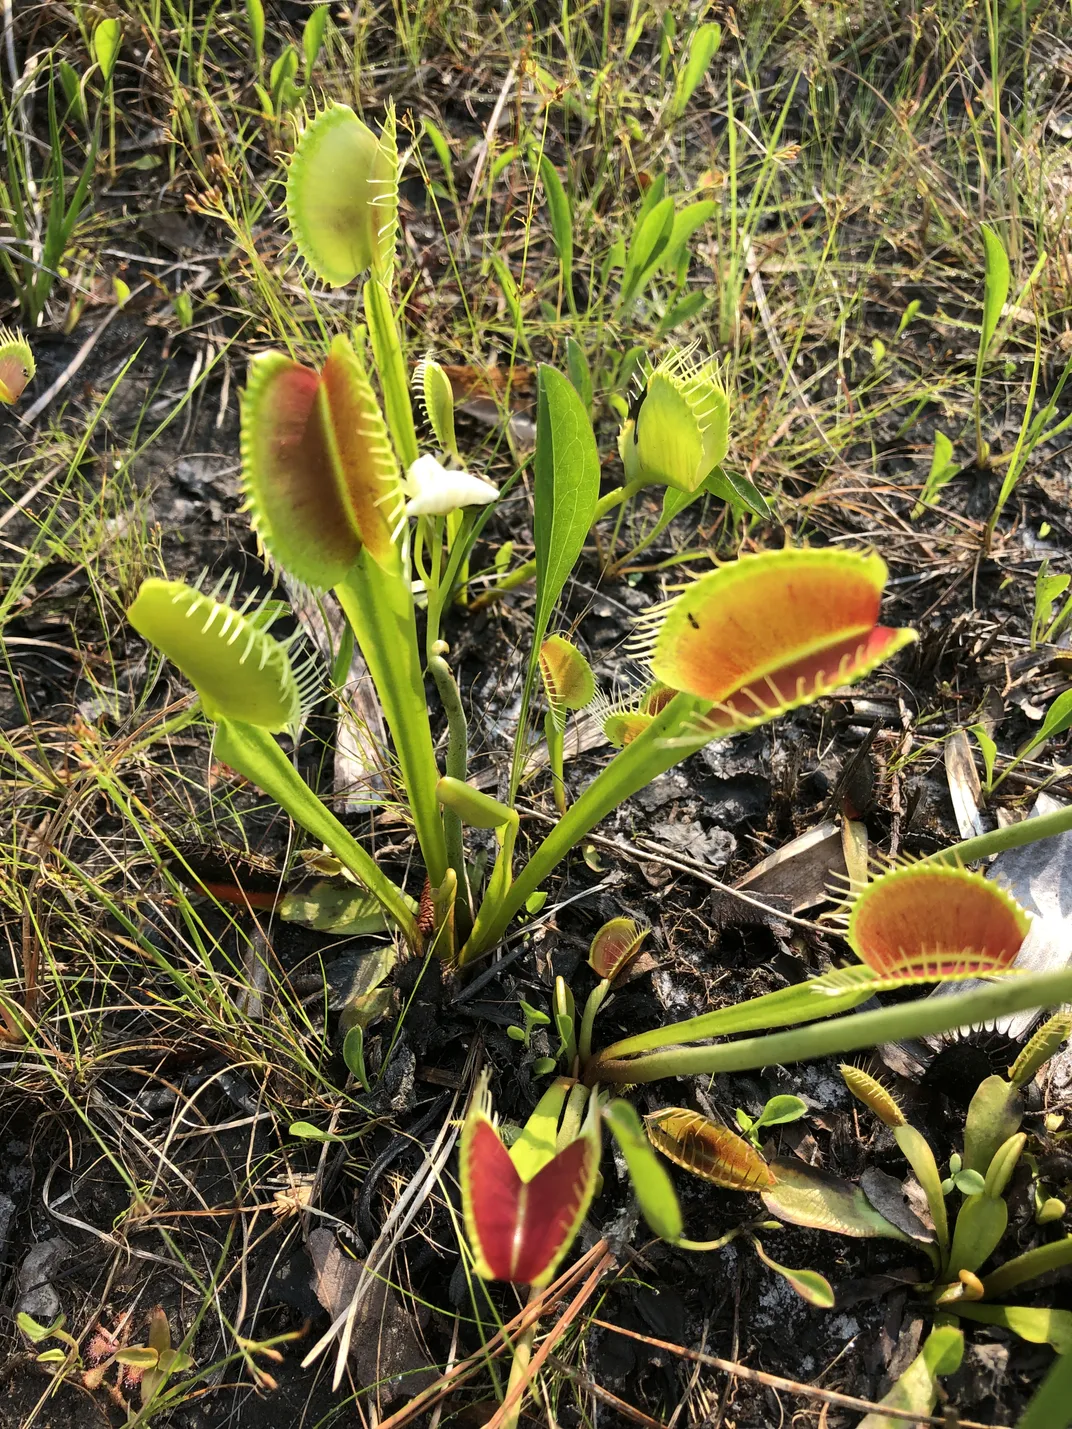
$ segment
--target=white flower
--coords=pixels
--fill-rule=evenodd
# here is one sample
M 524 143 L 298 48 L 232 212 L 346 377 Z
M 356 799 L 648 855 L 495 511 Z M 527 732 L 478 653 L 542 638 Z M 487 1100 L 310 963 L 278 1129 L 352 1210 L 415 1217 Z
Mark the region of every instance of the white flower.
M 498 496 L 498 489 L 492 484 L 465 471 L 445 469 L 435 457 L 425 454 L 411 464 L 406 474 L 404 485 L 408 499 L 405 506 L 405 515 L 410 516 L 446 515 L 461 507 L 488 504 Z

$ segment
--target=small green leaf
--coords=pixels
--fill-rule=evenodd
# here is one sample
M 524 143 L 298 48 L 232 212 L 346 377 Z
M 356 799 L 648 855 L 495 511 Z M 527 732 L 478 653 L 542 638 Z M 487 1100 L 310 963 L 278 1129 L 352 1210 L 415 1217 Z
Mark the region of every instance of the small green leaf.
M 329 6 L 324 3 L 316 6 L 310 14 L 303 29 L 302 40 L 306 78 L 310 77 L 322 47 L 328 18 Z
M 912 520 L 918 519 L 924 510 L 933 505 L 941 491 L 960 470 L 959 463 L 954 459 L 952 443 L 944 433 L 937 431 L 935 435 L 935 440 L 931 466 L 919 498 L 910 514 Z
M 1008 1224 L 1008 1212 L 1005 1200 L 982 1194 L 968 1197 L 963 1203 L 956 1219 L 947 1275 L 953 1281 L 962 1269 L 974 1272 L 987 1260 L 1000 1243 Z
M 364 1027 L 359 1022 L 348 1029 L 343 1044 L 343 1057 L 347 1068 L 366 1093 L 370 1090 L 364 1059 Z
M 546 1075 L 554 1071 L 557 1065 L 557 1059 L 550 1057 L 538 1058 L 532 1065 L 533 1075 L 540 1076 Z
M 970 732 L 977 741 L 983 758 L 986 777 L 986 785 L 989 790 L 993 782 L 995 761 L 998 752 L 996 744 L 984 726 L 979 724 L 968 727 Z
M 982 228 L 985 251 L 985 280 L 980 352 L 984 356 L 989 349 L 998 326 L 1010 286 L 1010 266 L 1003 243 L 992 228 L 984 224 Z
M 1046 714 L 1039 729 L 1020 752 L 1019 757 L 1024 757 L 1044 743 L 1072 727 L 1072 689 L 1056 698 L 1047 709 Z
M 291 1136 L 301 1139 L 319 1142 L 343 1142 L 344 1138 L 334 1133 L 323 1131 L 307 1121 L 298 1120 L 291 1123 L 288 1129 Z
M 110 83 L 118 57 L 122 39 L 122 29 L 119 20 L 114 18 L 107 18 L 100 21 L 94 29 L 92 37 L 92 47 L 94 60 L 99 65 L 105 85 Z
M 985 1179 L 979 1172 L 965 1169 L 959 1172 L 951 1179 L 956 1189 L 966 1196 L 982 1194 L 985 1186 Z
M 819 1308 L 830 1309 L 835 1306 L 835 1294 L 826 1278 L 819 1273 L 807 1270 L 799 1270 L 783 1266 L 767 1255 L 758 1239 L 753 1238 L 753 1247 L 762 1262 L 783 1277 L 794 1291 L 809 1303 Z
M 671 1179 L 665 1168 L 652 1149 L 636 1111 L 628 1102 L 619 1099 L 610 1102 L 603 1110 L 603 1115 L 622 1151 L 641 1210 L 649 1226 L 655 1234 L 672 1243 L 680 1239 L 683 1229 L 682 1215 Z
M 507 1035 L 513 1040 L 519 1042 L 526 1043 L 528 1039 L 525 1029 L 516 1025 L 509 1025 L 506 1029 Z
M 139 1369 L 151 1369 L 157 1366 L 159 1359 L 159 1354 L 157 1350 L 146 1346 L 131 1346 L 116 1352 L 115 1359 L 121 1364 Z
M 687 61 L 677 80 L 669 113 L 672 120 L 680 117 L 696 89 L 703 79 L 721 43 L 721 26 L 716 23 L 706 23 L 699 26 L 693 35 Z
M 778 1095 L 768 1100 L 755 1123 L 756 1127 L 769 1126 L 789 1123 L 799 1119 L 807 1114 L 808 1106 L 801 1098 L 791 1095 Z
M 571 309 L 574 303 L 572 289 L 573 244 L 573 222 L 569 200 L 558 172 L 546 154 L 541 154 L 539 160 L 539 171 L 549 212 L 553 240 L 559 260 L 563 290 Z
M 16 1322 L 20 1330 L 34 1343 L 39 1343 L 53 1336 L 63 1329 L 65 1322 L 65 1316 L 61 1314 L 48 1326 L 43 1325 L 26 1312 L 19 1312 L 16 1316 Z
M 540 912 L 547 902 L 548 894 L 546 890 L 537 890 L 526 899 L 525 904 L 525 909 L 527 913 L 534 916 Z
M 265 31 L 265 18 L 262 0 L 246 0 L 246 12 L 253 46 L 254 58 L 259 71 L 263 64 L 263 55 Z
M 761 519 L 769 518 L 772 509 L 766 499 L 750 480 L 739 473 L 731 473 L 717 466 L 704 482 L 704 489 L 713 495 L 748 513 Z
M 963 1355 L 964 1335 L 956 1326 L 944 1325 L 934 1329 L 925 1342 L 921 1352 L 901 1375 L 881 1402 L 883 1407 L 929 1415 L 937 1402 L 939 1390 L 936 1376 L 954 1373 L 959 1367 Z M 902 1429 L 908 1422 L 904 1419 L 874 1411 L 860 1422 L 859 1429 Z

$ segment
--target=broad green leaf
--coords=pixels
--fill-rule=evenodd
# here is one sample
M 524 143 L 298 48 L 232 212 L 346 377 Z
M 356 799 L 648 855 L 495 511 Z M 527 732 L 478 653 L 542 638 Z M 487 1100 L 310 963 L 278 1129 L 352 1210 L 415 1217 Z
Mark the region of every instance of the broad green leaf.
M 673 227 L 674 207 L 672 198 L 665 198 L 653 206 L 637 224 L 628 246 L 619 302 L 622 307 L 629 304 L 638 294 L 646 278 L 652 271 L 666 249 Z
M 670 118 L 675 119 L 680 117 L 696 89 L 703 79 L 721 43 L 721 26 L 716 23 L 707 23 L 699 26 L 693 35 L 686 64 L 678 77 L 670 110 Z
M 665 1168 L 653 1152 L 636 1111 L 631 1104 L 623 1100 L 613 1100 L 604 1109 L 603 1114 L 624 1156 L 641 1211 L 652 1231 L 663 1239 L 672 1243 L 681 1237 L 683 1229 L 682 1215 L 672 1182 Z
M 158 1364 L 159 1352 L 155 1349 L 145 1346 L 131 1346 L 117 1352 L 115 1358 L 118 1363 L 140 1369 L 153 1368 Z
M 962 1269 L 974 1272 L 987 1260 L 1000 1243 L 1008 1225 L 1008 1209 L 1003 1199 L 981 1194 L 968 1197 L 960 1208 L 955 1224 L 949 1261 L 948 1276 L 953 1281 Z
M 547 365 L 540 366 L 538 381 L 538 427 L 535 457 L 534 524 L 537 570 L 537 594 L 533 646 L 538 647 L 543 641 L 550 617 L 592 525 L 599 492 L 600 464 L 593 431 L 581 397 L 568 379 Z
M 948 1214 L 942 1189 L 942 1179 L 930 1144 L 920 1131 L 910 1125 L 906 1124 L 893 1127 L 894 1138 L 909 1164 L 926 1195 L 935 1229 L 936 1238 L 942 1254 L 948 1249 L 949 1241 Z
M 830 1309 L 834 1307 L 835 1297 L 833 1290 L 826 1278 L 817 1272 L 786 1267 L 773 1260 L 764 1250 L 758 1239 L 753 1238 L 753 1247 L 761 1261 L 784 1278 L 794 1291 L 809 1303 L 819 1308 Z
M 986 1324 L 999 1326 L 1009 1330 L 1031 1343 L 1048 1343 L 1061 1355 L 1072 1356 L 1072 1311 L 1059 1309 L 996 1305 L 986 1303 L 957 1301 L 954 1313 L 958 1316 Z M 1053 1429 L 1053 1421 L 1049 1421 L 1044 1429 Z
M 994 230 L 987 225 L 982 225 L 985 253 L 985 277 L 983 314 L 980 352 L 985 355 L 995 335 L 1008 294 L 1010 283 L 1010 266 L 1003 243 Z
M 600 480 L 600 463 L 592 427 L 581 397 L 569 379 L 545 364 L 539 367 L 537 431 L 534 464 L 534 530 L 537 588 L 531 648 L 511 769 L 510 796 L 512 800 L 520 782 L 524 764 L 527 714 L 539 664 L 539 655 L 555 606 L 581 552 L 594 519 Z
M 262 0 L 245 0 L 247 19 L 253 46 L 254 59 L 258 70 L 262 68 L 265 32 L 265 16 Z
M 566 341 L 567 366 L 571 381 L 581 397 L 587 413 L 591 414 L 593 403 L 593 387 L 590 367 L 583 347 L 571 334 Z
M 880 1402 L 884 1407 L 929 1415 L 936 1404 L 939 1390 L 936 1377 L 953 1373 L 958 1369 L 963 1355 L 964 1341 L 963 1333 L 956 1326 L 944 1325 L 932 1330 L 919 1353 Z M 904 1429 L 907 1420 L 876 1411 L 868 1414 L 860 1423 L 857 1429 Z
M 889 1238 L 912 1244 L 912 1238 L 892 1224 L 875 1209 L 860 1187 L 793 1158 L 777 1158 L 769 1164 L 776 1183 L 762 1191 L 762 1200 L 772 1214 L 791 1223 L 821 1229 L 859 1238 Z
M 990 1076 L 979 1085 L 970 1103 L 965 1123 L 963 1166 L 967 1169 L 977 1171 L 985 1177 L 996 1151 L 1018 1130 L 1023 1113 L 1023 1100 L 1015 1086 L 999 1076 Z
M 92 37 L 92 49 L 95 62 L 99 65 L 105 85 L 110 83 L 117 60 L 122 38 L 122 29 L 119 20 L 114 18 L 107 18 L 100 21 L 94 29 Z
M 302 35 L 302 45 L 304 57 L 306 77 L 310 76 L 318 58 L 323 42 L 328 17 L 329 7 L 327 3 L 316 5 L 305 24 Z
M 1051 1367 L 1041 1385 L 1018 1422 L 1017 1429 L 1067 1429 L 1072 1422 L 1072 1351 L 1066 1348 Z
M 549 212 L 553 240 L 559 260 L 563 290 L 571 309 L 573 308 L 572 278 L 573 252 L 573 222 L 569 200 L 559 175 L 547 154 L 541 154 L 539 160 L 539 171 Z
M 323 880 L 306 889 L 286 894 L 277 907 L 277 915 L 284 920 L 339 936 L 363 936 L 381 931 L 386 925 L 382 907 L 371 894 L 355 886 Z

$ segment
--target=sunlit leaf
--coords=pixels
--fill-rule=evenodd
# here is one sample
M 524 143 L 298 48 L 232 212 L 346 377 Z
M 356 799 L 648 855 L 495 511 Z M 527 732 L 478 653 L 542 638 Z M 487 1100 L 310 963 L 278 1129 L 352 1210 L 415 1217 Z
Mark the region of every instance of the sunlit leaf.
M 651 664 L 656 677 L 670 687 L 716 702 L 711 728 L 729 730 L 757 725 L 863 677 L 916 638 L 915 631 L 890 629 L 876 624 L 887 569 L 880 557 L 836 549 L 786 549 L 741 557 L 695 580 L 656 623 Z
M 282 732 L 295 724 L 301 711 L 301 689 L 285 645 L 273 638 L 255 618 L 255 613 L 239 611 L 181 582 L 150 578 L 145 581 L 126 615 L 135 629 L 168 657 L 193 684 L 210 719 L 230 718 L 274 732 Z
M 699 1114 L 683 1108 L 667 1108 L 645 1117 L 645 1127 L 653 1145 L 672 1162 L 721 1187 L 741 1191 L 760 1191 L 774 1184 L 774 1177 L 766 1161 L 751 1145 L 733 1132 L 708 1120 Z
M 985 1176 L 997 1151 L 1019 1128 L 1024 1108 L 1023 1098 L 1015 1086 L 1001 1077 L 994 1075 L 981 1082 L 972 1097 L 965 1120 L 963 1166 Z
M 983 312 L 980 351 L 985 355 L 993 339 L 1008 295 L 1011 277 L 1009 261 L 1003 243 L 995 231 L 985 223 L 982 227 L 985 252 L 985 278 Z
M 21 333 L 0 325 L 0 403 L 10 405 L 16 402 L 35 373 L 35 361 L 31 348 Z
M 955 1373 L 960 1366 L 964 1345 L 963 1333 L 954 1326 L 944 1325 L 932 1330 L 918 1355 L 896 1381 L 880 1403 L 886 1408 L 910 1411 L 920 1415 L 929 1415 L 937 1402 L 939 1390 L 937 1376 Z M 905 1429 L 908 1420 L 874 1411 L 861 1420 L 858 1429 Z
M 955 1308 L 956 1316 L 1009 1330 L 1031 1343 L 1051 1345 L 1060 1355 L 1072 1355 L 1072 1311 L 1042 1307 L 1005 1306 L 974 1302 L 958 1302 Z M 1041 1420 L 1038 1429 L 1044 1429 Z
M 553 634 L 543 641 L 539 651 L 539 664 L 546 694 L 552 709 L 577 711 L 589 704 L 595 696 L 595 683 L 590 664 L 578 648 L 563 636 Z
M 834 1291 L 825 1277 L 816 1271 L 794 1269 L 779 1264 L 768 1255 L 759 1241 L 753 1237 L 753 1246 L 761 1261 L 784 1278 L 794 1291 L 809 1303 L 819 1308 L 829 1309 L 835 1306 L 835 1298 Z
M 896 868 L 869 883 L 854 897 L 846 937 L 861 961 L 882 975 L 928 977 L 936 981 L 1006 970 L 1011 966 L 1029 929 L 1029 919 L 1019 905 L 992 880 L 952 865 L 921 863 Z
M 369 267 L 385 272 L 389 268 L 397 218 L 397 157 L 395 153 L 393 116 L 389 113 L 379 140 L 348 106 L 336 103 L 319 113 L 303 132 L 291 161 L 287 184 L 287 218 L 298 252 L 320 279 L 334 287 L 344 286 Z
M 654 1154 L 635 1109 L 628 1102 L 619 1099 L 610 1102 L 604 1109 L 603 1114 L 624 1156 L 641 1211 L 653 1232 L 664 1240 L 675 1242 L 681 1237 L 683 1229 L 682 1214 L 672 1182 L 663 1165 Z
M 772 1214 L 791 1223 L 860 1238 L 884 1237 L 911 1243 L 912 1238 L 891 1223 L 874 1208 L 860 1187 L 794 1158 L 779 1158 L 770 1163 L 771 1185 L 762 1191 L 764 1203 Z

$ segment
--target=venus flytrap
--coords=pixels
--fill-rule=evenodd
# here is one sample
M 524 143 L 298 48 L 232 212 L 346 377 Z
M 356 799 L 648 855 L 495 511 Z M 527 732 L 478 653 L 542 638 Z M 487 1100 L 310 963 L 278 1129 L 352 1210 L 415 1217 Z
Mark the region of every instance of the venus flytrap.
M 1001 1325 L 1034 1340 L 1045 1316 L 1047 1337 L 1055 1344 L 1072 1336 L 1072 1313 L 993 1305 L 988 1303 L 1045 1272 L 1072 1264 L 1072 1235 L 1046 1243 L 1012 1258 L 987 1275 L 984 1265 L 1001 1244 L 1008 1225 L 1008 1210 L 1004 1195 L 1028 1139 L 1019 1129 L 1024 1104 L 1020 1092 L 1067 1040 L 1072 1024 L 1072 1014 L 1060 1013 L 1048 1020 L 1028 1042 L 1010 1069 L 1008 1079 L 992 1075 L 979 1084 L 966 1114 L 962 1154 L 950 1158 L 950 1176 L 942 1181 L 932 1148 L 924 1136 L 909 1123 L 898 1102 L 882 1084 L 859 1068 L 842 1066 L 842 1074 L 851 1092 L 893 1130 L 894 1137 L 925 1193 L 935 1231 L 938 1257 L 933 1280 L 927 1289 L 932 1304 L 944 1312 Z M 955 1193 L 963 1196 L 951 1226 L 946 1201 Z

